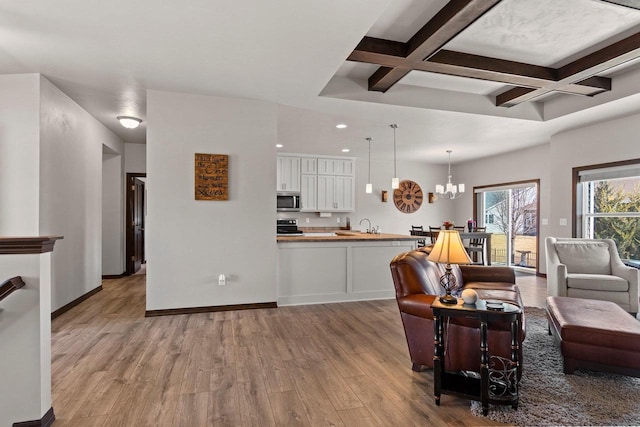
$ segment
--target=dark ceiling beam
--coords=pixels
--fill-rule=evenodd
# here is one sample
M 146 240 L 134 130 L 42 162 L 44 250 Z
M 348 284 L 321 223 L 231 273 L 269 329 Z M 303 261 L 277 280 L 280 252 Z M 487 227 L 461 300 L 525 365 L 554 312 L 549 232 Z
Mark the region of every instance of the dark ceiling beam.
M 426 24 L 407 42 L 407 50 L 405 56 L 406 65 L 395 67 L 381 67 L 369 78 L 369 90 L 375 91 L 386 92 L 412 69 L 408 64 L 427 59 L 438 51 L 443 46 L 494 6 L 502 0 L 451 0 Z
M 393 78 L 406 75 L 411 69 L 422 71 L 498 82 L 516 86 L 535 88 L 540 88 L 557 81 L 557 69 L 464 53 L 446 50 L 440 50 L 427 61 L 418 60 L 409 62 L 406 58 L 407 44 L 393 41 L 369 37 L 365 37 L 347 59 L 353 61 L 375 64 L 382 66 L 369 81 L 376 81 L 380 78 L 388 77 Z M 584 95 L 593 95 L 610 89 L 611 85 L 610 79 L 604 78 L 598 78 L 583 82 L 569 85 L 563 88 L 564 92 Z M 394 76 L 392 70 L 397 68 L 402 68 Z
M 523 94 L 522 88 L 514 88 L 496 96 L 496 106 L 513 106 L 530 100 L 554 91 L 562 91 L 568 85 L 576 83 L 592 82 L 600 79 L 596 75 L 609 69 L 640 57 L 640 33 L 636 33 L 622 40 L 572 62 L 558 69 L 558 81 L 547 86 Z
M 597 0 L 602 2 L 615 4 L 617 5 L 635 9 L 640 10 L 640 1 L 638 0 Z

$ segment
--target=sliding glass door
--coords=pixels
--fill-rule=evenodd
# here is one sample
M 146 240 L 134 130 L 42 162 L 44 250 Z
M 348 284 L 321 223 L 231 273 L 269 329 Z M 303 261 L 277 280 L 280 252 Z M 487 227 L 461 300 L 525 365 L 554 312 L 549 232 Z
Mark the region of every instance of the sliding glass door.
M 478 224 L 485 227 L 487 232 L 492 233 L 490 257 L 492 264 L 499 265 L 516 266 L 536 272 L 538 263 L 538 181 L 523 182 L 475 188 L 474 210 Z

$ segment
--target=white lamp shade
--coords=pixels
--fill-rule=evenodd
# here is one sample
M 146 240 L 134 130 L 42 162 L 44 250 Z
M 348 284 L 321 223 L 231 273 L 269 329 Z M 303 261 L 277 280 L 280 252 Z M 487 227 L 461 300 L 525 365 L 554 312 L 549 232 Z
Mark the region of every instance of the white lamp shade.
M 440 230 L 437 239 L 427 259 L 434 262 L 448 264 L 469 264 L 472 262 L 464 247 L 458 231 L 454 230 Z
M 458 184 L 458 191 L 461 193 L 465 192 L 465 185 L 463 184 Z
M 117 118 L 122 126 L 129 129 L 133 129 L 138 127 L 142 121 L 141 119 L 133 117 L 127 116 L 118 116 Z
M 449 183 L 447 183 L 446 186 L 446 190 L 447 192 L 451 192 L 455 191 L 453 189 L 453 184 Z
M 436 193 L 442 194 L 443 192 L 444 194 L 444 187 L 441 185 L 436 185 Z
M 392 180 L 392 186 L 391 184 L 392 189 L 398 189 L 399 187 L 399 178 L 395 177 L 393 177 Z
M 367 183 L 366 185 L 365 192 L 368 194 L 372 193 L 372 185 L 371 183 Z

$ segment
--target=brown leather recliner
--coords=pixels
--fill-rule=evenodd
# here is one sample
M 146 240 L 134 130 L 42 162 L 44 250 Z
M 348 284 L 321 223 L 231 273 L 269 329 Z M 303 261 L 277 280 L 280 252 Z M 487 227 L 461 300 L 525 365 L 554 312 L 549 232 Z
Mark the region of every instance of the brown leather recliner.
M 433 368 L 434 340 L 433 313 L 430 306 L 434 299 L 445 292 L 438 282 L 444 271 L 444 266 L 427 260 L 429 248 L 398 254 L 392 261 L 390 265 L 396 293 L 396 298 L 403 324 L 414 371 L 419 371 L 426 367 Z M 470 288 L 476 290 L 480 299 L 497 299 L 524 307 L 515 280 L 515 273 L 510 267 L 462 266 L 453 265 L 452 269 L 460 289 Z M 480 348 L 479 325 L 477 320 L 458 317 L 445 321 L 445 363 L 448 371 L 479 371 L 480 363 Z M 507 358 L 511 357 L 511 341 L 510 324 L 506 322 L 492 322 L 488 329 L 489 354 Z M 522 343 L 525 337 L 524 313 L 521 320 L 519 359 L 522 363 Z M 520 362 L 519 377 L 521 373 L 522 364 Z

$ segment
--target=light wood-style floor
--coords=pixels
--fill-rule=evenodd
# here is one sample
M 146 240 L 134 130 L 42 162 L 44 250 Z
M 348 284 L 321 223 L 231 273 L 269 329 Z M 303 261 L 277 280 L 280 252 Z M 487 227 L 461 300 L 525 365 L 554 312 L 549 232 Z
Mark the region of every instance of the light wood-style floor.
M 471 415 L 469 401 L 444 395 L 440 408 L 434 405 L 432 371 L 417 373 L 412 371 L 402 327 L 395 300 L 299 306 L 294 307 L 145 318 L 145 275 L 135 275 L 127 278 L 103 281 L 103 290 L 53 321 L 52 348 L 53 404 L 57 427 L 130 426 L 303 426 L 307 425 L 364 426 L 483 426 L 497 423 Z M 543 306 L 546 289 L 546 280 L 532 277 L 518 277 L 525 305 Z

